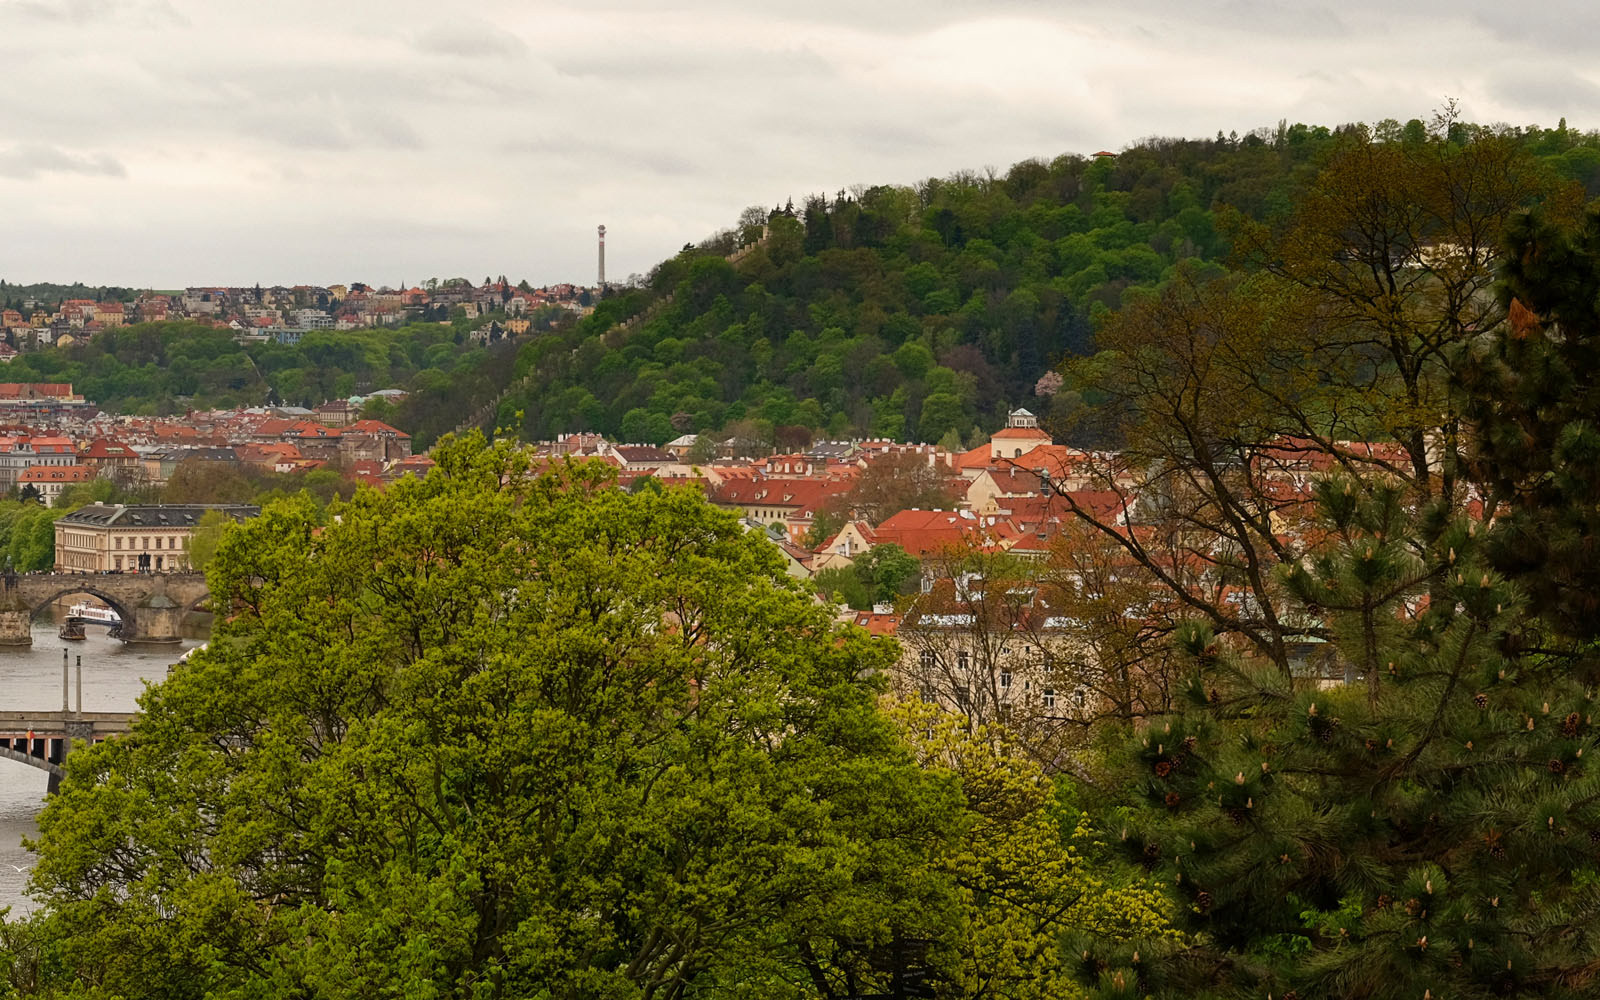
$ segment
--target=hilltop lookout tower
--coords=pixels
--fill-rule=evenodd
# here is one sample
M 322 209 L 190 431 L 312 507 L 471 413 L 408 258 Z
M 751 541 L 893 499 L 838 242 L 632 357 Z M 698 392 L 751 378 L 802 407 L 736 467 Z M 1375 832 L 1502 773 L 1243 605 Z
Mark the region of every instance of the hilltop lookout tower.
M 603 290 L 606 284 L 605 269 L 605 244 L 606 228 L 603 224 L 598 226 L 598 286 Z

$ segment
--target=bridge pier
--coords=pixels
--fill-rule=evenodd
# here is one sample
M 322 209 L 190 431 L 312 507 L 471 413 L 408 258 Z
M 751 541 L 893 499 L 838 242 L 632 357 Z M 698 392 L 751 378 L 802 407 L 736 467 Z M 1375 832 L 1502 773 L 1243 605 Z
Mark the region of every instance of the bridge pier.
M 8 586 L 0 600 L 0 647 L 31 647 L 31 632 L 32 608 L 17 592 Z
M 0 610 L 0 648 L 31 648 L 31 613 L 26 610 Z
M 167 645 L 180 643 L 182 639 L 180 629 L 185 610 L 159 590 L 139 604 L 130 621 L 124 622 L 122 636 L 125 642 L 136 645 Z

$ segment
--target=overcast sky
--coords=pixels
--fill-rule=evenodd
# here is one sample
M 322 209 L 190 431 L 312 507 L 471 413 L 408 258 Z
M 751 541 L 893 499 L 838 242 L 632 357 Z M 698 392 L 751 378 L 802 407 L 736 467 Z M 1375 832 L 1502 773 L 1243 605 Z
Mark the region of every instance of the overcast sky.
M 1569 0 L 1530 3 L 1345 0 L 1336 5 L 1194 0 L 951 3 L 944 0 L 688 0 L 670 5 L 633 0 L 568 3 L 386 0 L 0 0 L 0 219 L 0 276 L 13 281 L 71 281 L 171 288 L 194 284 L 416 282 L 433 275 L 594 282 L 594 226 L 608 226 L 608 276 L 617 280 L 734 221 L 742 207 L 865 183 L 903 182 L 1036 157 L 1117 149 L 1150 135 L 1206 136 L 1289 121 L 1328 124 L 1422 117 L 1453 95 L 1472 121 L 1600 127 L 1600 84 L 1588 46 L 1600 33 L 1600 6 Z

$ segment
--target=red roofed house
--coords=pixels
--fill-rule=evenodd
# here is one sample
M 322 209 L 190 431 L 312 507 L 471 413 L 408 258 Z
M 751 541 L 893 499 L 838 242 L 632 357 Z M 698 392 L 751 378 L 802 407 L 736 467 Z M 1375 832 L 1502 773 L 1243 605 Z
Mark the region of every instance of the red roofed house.
M 66 466 L 78 464 L 75 446 L 70 439 L 62 437 L 34 437 L 30 442 L 33 455 L 28 466 Z
M 19 489 L 31 486 L 36 490 L 46 506 L 54 507 L 60 495 L 67 486 L 90 482 L 97 478 L 96 470 L 86 466 L 74 465 L 70 466 L 34 466 L 22 471 L 17 482 Z
M 896 614 L 871 611 L 869 612 L 858 612 L 854 614 L 853 620 L 856 625 L 865 629 L 874 637 L 895 637 L 902 616 Z
M 820 554 L 830 554 L 852 559 L 864 554 L 873 546 L 881 542 L 874 529 L 864 521 L 852 521 L 847 523 L 832 537 L 816 550 Z
M 282 473 L 292 471 L 303 457 L 294 443 L 275 441 L 258 443 L 254 442 L 236 446 L 235 450 L 241 463 L 268 470 Z
M 0 404 L 40 402 L 83 402 L 83 396 L 73 393 L 71 383 L 0 383 Z
M 1018 458 L 1040 445 L 1053 445 L 1053 437 L 1038 427 L 1037 417 L 1025 409 L 1020 408 L 1011 412 L 1008 417 L 1007 426 L 991 435 L 990 456 L 993 460 Z
M 98 437 L 78 452 L 79 463 L 90 468 L 98 474 L 103 473 L 109 475 L 113 469 L 133 469 L 142 465 L 141 456 L 130 447 L 123 443 Z
M 898 544 L 907 552 L 920 558 L 947 548 L 968 544 L 1007 548 L 1015 540 L 1017 532 L 1010 524 L 995 518 L 981 518 L 968 511 L 914 509 L 894 514 L 876 527 L 877 542 Z
M 430 456 L 423 454 L 410 456 L 392 464 L 385 472 L 385 478 L 392 481 L 409 474 L 419 479 L 425 478 L 427 474 L 436 464 Z
M 98 302 L 95 311 L 94 320 L 104 328 L 119 327 L 125 324 L 126 312 L 123 304 L 119 301 Z
M 411 436 L 379 420 L 367 419 L 357 421 L 337 431 L 338 439 L 337 449 L 340 460 L 347 465 L 362 461 L 373 461 L 387 463 L 404 459 L 411 455 Z
M 324 462 L 330 461 L 339 456 L 341 444 L 340 440 L 341 430 L 329 427 L 309 421 L 300 421 L 295 425 L 300 429 L 286 435 L 286 439 L 294 442 L 306 459 Z
M 781 524 L 793 539 L 800 537 L 809 529 L 816 512 L 831 496 L 848 491 L 849 483 L 843 480 L 786 478 L 780 479 L 753 478 L 746 480 L 729 480 L 713 488 L 709 496 L 712 503 L 722 508 L 739 511 L 745 518 L 763 525 Z

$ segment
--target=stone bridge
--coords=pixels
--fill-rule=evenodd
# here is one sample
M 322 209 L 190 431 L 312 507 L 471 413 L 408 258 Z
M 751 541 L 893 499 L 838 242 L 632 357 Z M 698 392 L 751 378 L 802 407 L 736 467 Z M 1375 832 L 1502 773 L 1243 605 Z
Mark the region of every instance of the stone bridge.
M 61 597 L 84 594 L 93 596 L 112 608 L 122 618 L 121 638 L 132 644 L 168 644 L 181 642 L 180 624 L 185 616 L 210 596 L 203 573 L 108 573 L 98 574 L 41 572 L 0 576 L 0 646 L 31 646 L 31 619 Z

